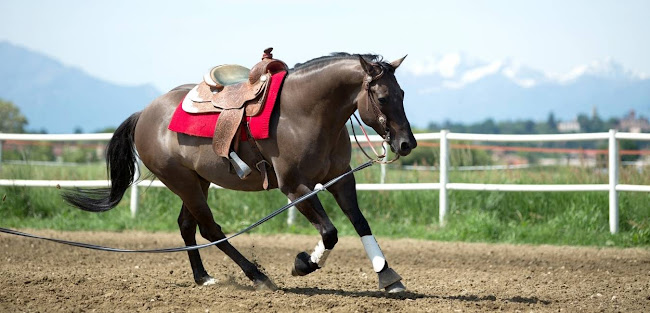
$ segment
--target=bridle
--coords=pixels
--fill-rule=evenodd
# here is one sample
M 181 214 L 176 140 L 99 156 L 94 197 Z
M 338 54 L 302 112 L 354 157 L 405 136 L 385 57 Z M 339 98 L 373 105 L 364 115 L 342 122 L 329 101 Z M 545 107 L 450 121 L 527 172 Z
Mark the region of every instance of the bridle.
M 368 110 L 372 109 L 380 126 L 385 132 L 385 136 L 383 136 L 386 142 L 390 140 L 390 132 L 387 126 L 387 119 L 385 115 L 381 112 L 378 101 L 372 96 L 372 92 L 370 91 L 371 83 L 380 79 L 384 74 L 384 69 L 380 67 L 381 71 L 377 75 L 373 76 L 369 74 L 364 78 L 363 87 L 366 93 L 367 97 L 368 106 Z
M 381 136 L 383 140 L 382 145 L 383 152 L 381 154 L 377 153 L 370 140 L 368 135 L 359 119 L 354 112 L 350 118 L 351 129 L 356 142 L 364 155 L 369 159 L 376 163 L 385 164 L 393 163 L 400 157 L 399 154 L 395 154 L 395 158 L 389 161 L 385 160 L 387 153 L 384 143 L 390 144 L 390 131 L 387 126 L 387 117 L 380 109 L 378 101 L 373 97 L 370 89 L 371 83 L 380 79 L 384 74 L 384 69 L 380 67 L 380 72 L 376 75 L 367 74 L 364 78 L 362 87 L 365 91 L 368 105 L 367 106 L 367 110 L 372 109 L 379 125 L 384 130 L 385 134 Z M 356 135 L 352 118 L 353 115 L 365 136 L 368 143 L 376 157 L 376 159 L 374 159 L 368 155 L 359 142 Z

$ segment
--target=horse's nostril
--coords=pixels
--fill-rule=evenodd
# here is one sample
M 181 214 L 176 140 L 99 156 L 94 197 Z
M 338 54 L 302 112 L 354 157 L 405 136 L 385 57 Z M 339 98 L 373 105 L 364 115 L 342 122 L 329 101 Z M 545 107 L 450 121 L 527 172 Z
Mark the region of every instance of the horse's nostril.
M 409 151 L 411 149 L 409 143 L 407 142 L 402 142 L 400 147 L 402 151 Z

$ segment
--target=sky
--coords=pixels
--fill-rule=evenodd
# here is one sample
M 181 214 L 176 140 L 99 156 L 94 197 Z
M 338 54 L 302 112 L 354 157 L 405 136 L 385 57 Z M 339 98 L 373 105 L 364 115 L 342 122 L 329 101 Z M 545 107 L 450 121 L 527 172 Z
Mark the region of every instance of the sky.
M 612 58 L 638 73 L 650 74 L 650 1 L 625 0 L 519 1 L 498 0 L 484 1 L 405 1 L 184 1 L 146 0 L 134 1 L 112 0 L 82 1 L 0 0 L 0 41 L 7 41 L 53 57 L 67 65 L 79 68 L 96 77 L 124 85 L 152 84 L 162 92 L 184 83 L 198 81 L 211 66 L 233 62 L 250 67 L 258 61 L 264 48 L 274 47 L 274 56 L 291 65 L 337 51 L 380 54 L 390 61 L 408 54 L 405 68 L 417 72 L 417 66 L 433 56 L 460 52 L 485 61 L 513 59 L 532 68 L 553 74 L 567 73 L 579 66 L 595 61 Z

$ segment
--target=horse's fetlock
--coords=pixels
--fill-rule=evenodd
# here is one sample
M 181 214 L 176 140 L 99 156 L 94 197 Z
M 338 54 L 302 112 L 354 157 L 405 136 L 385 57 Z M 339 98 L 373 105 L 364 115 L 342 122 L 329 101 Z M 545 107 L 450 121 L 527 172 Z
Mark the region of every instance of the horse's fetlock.
M 322 237 L 323 243 L 326 249 L 333 249 L 336 244 L 338 241 L 338 232 L 336 228 L 332 227 L 333 228 L 323 231 L 321 235 Z

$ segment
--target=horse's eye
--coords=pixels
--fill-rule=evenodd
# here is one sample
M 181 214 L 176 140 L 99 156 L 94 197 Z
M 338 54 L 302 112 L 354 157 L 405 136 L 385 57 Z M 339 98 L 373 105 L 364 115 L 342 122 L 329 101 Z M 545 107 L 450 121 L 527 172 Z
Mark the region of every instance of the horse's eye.
M 387 104 L 388 102 L 388 98 L 386 97 L 379 97 L 378 100 L 381 104 Z

